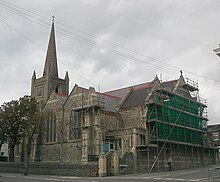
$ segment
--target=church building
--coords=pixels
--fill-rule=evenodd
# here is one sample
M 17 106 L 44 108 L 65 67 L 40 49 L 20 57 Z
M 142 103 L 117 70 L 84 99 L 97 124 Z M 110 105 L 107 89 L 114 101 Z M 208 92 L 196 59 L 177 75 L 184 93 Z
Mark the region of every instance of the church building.
M 98 165 L 98 172 L 100 176 L 121 174 L 137 172 L 146 172 L 167 170 L 167 161 L 170 156 L 173 161 L 174 168 L 178 169 L 202 166 L 207 165 L 216 161 L 216 157 L 215 148 L 211 145 L 207 136 L 207 105 L 204 99 L 199 97 L 198 83 L 184 78 L 182 72 L 179 78 L 169 81 L 163 82 L 156 77 L 148 82 L 102 93 L 98 92 L 92 87 L 84 88 L 76 84 L 69 93 L 69 76 L 67 71 L 64 78 L 60 78 L 58 72 L 54 23 L 53 21 L 50 36 L 42 78 L 37 78 L 35 70 L 32 77 L 31 96 L 39 101 L 42 112 L 48 112 L 49 114 L 43 125 L 42 133 L 39 133 L 34 143 L 32 154 L 32 161 L 41 162 L 50 162 L 71 163 L 94 164 Z

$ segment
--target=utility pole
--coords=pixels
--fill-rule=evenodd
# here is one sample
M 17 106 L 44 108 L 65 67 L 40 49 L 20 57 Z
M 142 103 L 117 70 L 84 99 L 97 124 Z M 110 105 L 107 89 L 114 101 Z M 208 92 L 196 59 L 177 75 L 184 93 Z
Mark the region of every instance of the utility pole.
M 216 55 L 220 57 L 220 45 L 219 43 L 219 48 L 214 49 L 213 51 L 214 51 Z

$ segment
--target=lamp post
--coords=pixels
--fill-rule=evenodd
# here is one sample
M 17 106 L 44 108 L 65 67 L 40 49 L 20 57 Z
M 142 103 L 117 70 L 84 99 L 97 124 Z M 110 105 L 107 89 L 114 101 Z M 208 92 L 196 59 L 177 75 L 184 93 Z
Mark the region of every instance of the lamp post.
M 220 57 L 220 45 L 219 43 L 219 48 L 214 49 L 213 51 L 214 51 L 216 55 Z

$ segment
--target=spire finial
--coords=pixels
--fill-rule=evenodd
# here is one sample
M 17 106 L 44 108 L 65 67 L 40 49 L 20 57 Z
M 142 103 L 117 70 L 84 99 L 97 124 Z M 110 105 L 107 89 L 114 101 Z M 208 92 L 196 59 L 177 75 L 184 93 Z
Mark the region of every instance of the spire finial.
M 183 72 L 181 69 L 180 71 L 181 77 Z
M 55 17 L 56 16 L 52 15 L 52 21 L 54 24 Z

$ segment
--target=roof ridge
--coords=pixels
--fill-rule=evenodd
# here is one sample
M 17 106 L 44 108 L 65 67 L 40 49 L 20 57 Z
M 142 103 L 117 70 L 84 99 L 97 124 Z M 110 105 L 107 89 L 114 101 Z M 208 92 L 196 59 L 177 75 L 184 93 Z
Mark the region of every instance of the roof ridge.
M 77 87 L 88 91 L 89 89 L 82 87 L 83 86 L 79 86 Z
M 114 98 L 121 100 L 122 98 L 116 96 L 110 95 L 112 94 L 103 93 L 96 91 L 95 92 L 95 93 L 103 95 Z M 89 89 L 79 86 L 79 88 L 80 88 L 84 90 L 89 91 Z
M 125 89 L 127 89 L 131 88 L 145 84 L 151 84 L 151 80 L 150 82 L 146 82 L 138 84 L 125 87 L 124 87 L 117 89 L 112 90 L 105 92 L 104 93 L 117 91 Z
M 154 86 L 152 85 L 148 85 L 140 88 L 134 89 L 133 90 L 135 91 L 142 90 L 146 88 L 152 88 Z
M 122 98 L 115 96 L 114 96 L 110 94 L 98 92 L 95 93 L 99 94 L 110 97 L 115 98 L 119 100 L 122 100 Z

